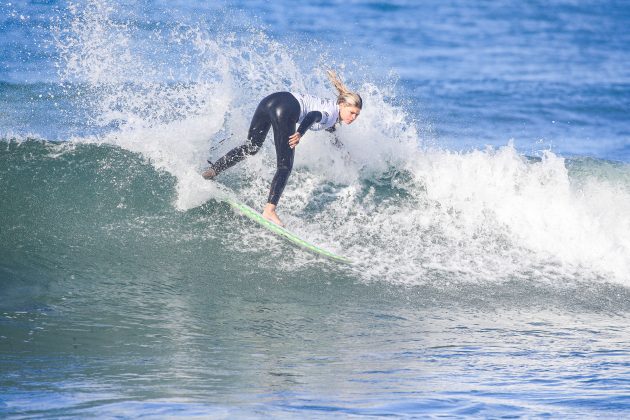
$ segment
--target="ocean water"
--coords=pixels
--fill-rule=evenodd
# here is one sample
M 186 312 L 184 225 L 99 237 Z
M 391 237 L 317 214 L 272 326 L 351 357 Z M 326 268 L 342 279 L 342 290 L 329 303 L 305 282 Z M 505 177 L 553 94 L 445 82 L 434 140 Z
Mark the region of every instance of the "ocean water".
M 0 416 L 7 418 L 117 417 L 190 418 L 505 417 L 622 418 L 630 416 L 630 28 L 630 5 L 624 1 L 478 2 L 450 1 L 330 1 L 318 3 L 243 1 L 0 1 Z M 334 94 L 324 75 L 332 67 L 364 98 L 365 108 L 356 123 L 337 130 L 343 149 L 334 148 L 327 133 L 309 132 L 297 148 L 295 166 L 278 211 L 289 227 L 308 240 L 353 259 L 354 265 L 342 265 L 310 255 L 240 217 L 219 199 L 218 186 L 199 177 L 207 162 L 244 141 L 252 113 L 262 96 L 281 89 L 327 96 Z M 261 209 L 276 165 L 272 140 L 258 154 L 221 175 L 220 182 L 251 206 Z

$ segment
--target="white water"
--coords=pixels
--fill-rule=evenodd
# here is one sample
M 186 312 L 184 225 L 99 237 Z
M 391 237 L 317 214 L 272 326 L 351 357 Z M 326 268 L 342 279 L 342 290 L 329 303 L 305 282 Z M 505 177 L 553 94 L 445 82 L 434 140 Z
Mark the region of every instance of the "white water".
M 630 285 L 630 190 L 627 179 L 589 176 L 588 169 L 578 178 L 569 176 L 564 159 L 547 151 L 540 161 L 528 161 L 511 146 L 463 153 L 425 147 L 417 126 L 406 112 L 384 100 L 393 88 L 377 85 L 341 63 L 338 70 L 363 95 L 366 105 L 358 122 L 337 132 L 345 147 L 340 152 L 329 143 L 327 133 L 309 133 L 297 149 L 294 172 L 281 202 L 281 214 L 295 229 L 315 242 L 344 254 L 359 262 L 357 269 L 366 280 L 380 280 L 413 285 L 428 282 L 500 282 L 509 280 L 562 282 L 598 279 Z M 177 179 L 177 197 L 173 205 L 182 210 L 193 208 L 216 196 L 217 190 L 199 176 L 211 148 L 213 158 L 244 141 L 252 111 L 261 97 L 276 90 L 306 91 L 329 97 L 332 90 L 324 77 L 325 59 L 311 69 L 297 63 L 289 46 L 279 44 L 255 29 L 237 38 L 228 32 L 217 36 L 202 26 L 172 28 L 154 32 L 153 41 L 138 42 L 133 25 L 111 22 L 108 4 L 90 2 L 87 8 L 76 8 L 68 27 L 60 31 L 59 47 L 63 53 L 62 73 L 66 80 L 88 84 L 86 104 L 94 110 L 95 124 L 113 128 L 104 136 L 77 140 L 106 142 L 143 154 L 157 169 L 167 171 Z M 262 206 L 274 169 L 274 145 L 268 140 L 260 153 L 229 171 L 224 177 L 243 199 Z M 383 182 L 380 188 L 369 187 L 371 182 Z M 306 208 L 317 202 L 315 214 Z M 232 134 L 228 141 L 217 143 Z

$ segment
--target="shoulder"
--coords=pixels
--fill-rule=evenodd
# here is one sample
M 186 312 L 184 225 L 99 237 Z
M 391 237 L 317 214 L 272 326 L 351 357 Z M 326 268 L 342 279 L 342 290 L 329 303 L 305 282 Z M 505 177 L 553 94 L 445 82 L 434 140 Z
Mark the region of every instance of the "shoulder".
M 335 103 L 336 102 L 328 98 L 318 96 L 307 93 L 290 92 L 297 98 L 300 98 L 314 105 L 323 106 L 327 106 Z

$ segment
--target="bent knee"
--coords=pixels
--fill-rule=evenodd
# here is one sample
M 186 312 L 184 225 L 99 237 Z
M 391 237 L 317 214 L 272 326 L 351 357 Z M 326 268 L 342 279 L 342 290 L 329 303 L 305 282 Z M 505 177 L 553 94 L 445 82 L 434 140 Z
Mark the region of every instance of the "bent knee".
M 287 174 L 291 172 L 292 171 L 293 161 L 280 161 L 278 162 L 277 163 L 277 171 L 280 172 L 286 172 Z

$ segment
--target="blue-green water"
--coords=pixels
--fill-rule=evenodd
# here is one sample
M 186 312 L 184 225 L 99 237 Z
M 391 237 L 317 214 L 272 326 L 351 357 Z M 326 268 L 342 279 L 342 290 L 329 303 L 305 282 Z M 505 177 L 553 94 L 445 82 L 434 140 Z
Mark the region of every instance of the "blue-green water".
M 0 7 L 0 392 L 0 416 L 12 418 L 112 417 L 294 418 L 399 417 L 502 417 L 623 418 L 630 412 L 630 328 L 630 238 L 629 93 L 628 8 L 623 2 L 490 3 L 334 2 L 320 6 L 244 1 L 219 4 L 154 2 L 1 2 Z M 366 106 L 356 124 L 337 130 L 344 149 L 333 148 L 326 134 L 309 132 L 297 149 L 295 167 L 279 208 L 282 219 L 301 236 L 357 262 L 349 266 L 316 258 L 253 224 L 217 199 L 217 187 L 198 176 L 206 161 L 242 141 L 253 109 L 264 92 L 288 89 L 330 95 L 322 70 L 332 64 L 364 97 Z M 275 169 L 274 145 L 268 140 L 259 154 L 222 175 L 220 181 L 252 207 L 261 208 Z

